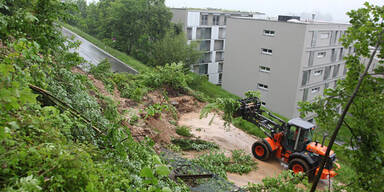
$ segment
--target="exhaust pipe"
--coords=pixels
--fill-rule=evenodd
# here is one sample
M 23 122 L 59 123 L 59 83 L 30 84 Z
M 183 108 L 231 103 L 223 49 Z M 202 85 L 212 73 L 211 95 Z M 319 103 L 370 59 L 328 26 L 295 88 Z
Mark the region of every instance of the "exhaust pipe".
M 325 134 L 324 133 L 322 142 L 321 147 L 323 147 L 324 146 L 325 138 L 329 135 Z

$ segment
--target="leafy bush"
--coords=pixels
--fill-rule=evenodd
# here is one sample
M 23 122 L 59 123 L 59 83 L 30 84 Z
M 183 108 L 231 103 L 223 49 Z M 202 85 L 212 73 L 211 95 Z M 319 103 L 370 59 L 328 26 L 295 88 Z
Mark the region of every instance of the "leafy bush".
M 111 73 L 111 66 L 108 60 L 106 59 L 105 59 L 96 66 L 92 65 L 91 66 L 89 73 L 93 75 L 94 75 L 95 78 L 102 81 L 106 89 L 111 93 L 113 93 L 115 86 L 116 86 L 112 78 L 113 73 Z
M 230 158 L 225 156 L 224 152 L 212 151 L 208 154 L 204 154 L 192 160 L 197 164 L 214 173 L 222 177 L 226 178 L 227 175 L 226 172 L 238 173 L 240 174 L 244 173 L 248 173 L 252 170 L 256 168 L 256 162 L 254 162 L 250 155 L 245 154 L 245 152 L 241 150 L 232 151 L 232 157 Z
M 156 118 L 160 117 L 162 112 L 165 111 L 167 111 L 169 108 L 169 106 L 165 104 L 154 104 L 149 106 L 144 109 L 145 114 L 144 119 L 146 119 L 150 117 L 152 117 Z
M 215 102 L 207 104 L 201 111 L 200 118 L 207 117 L 208 114 L 212 112 L 217 112 L 221 110 L 224 111 L 223 119 L 225 120 L 225 126 L 229 125 L 233 120 L 233 115 L 240 107 L 240 102 L 237 100 L 230 98 L 217 98 Z M 213 118 L 212 118 L 210 123 L 212 122 Z
M 171 142 L 176 145 L 180 147 L 182 150 L 186 151 L 193 150 L 200 151 L 212 149 L 217 149 L 219 148 L 217 144 L 210 142 L 198 139 L 172 139 Z
M 190 128 L 185 126 L 180 126 L 182 127 L 177 127 L 176 129 L 176 133 L 182 136 L 189 137 L 193 136 L 191 132 L 190 133 Z
M 308 181 L 308 179 L 305 179 L 305 175 L 303 173 L 295 174 L 291 171 L 284 171 L 276 177 L 272 177 L 264 178 L 262 184 L 255 184 L 249 183 L 247 187 L 245 187 L 247 191 L 254 192 L 258 192 L 262 191 L 271 192 L 279 191 L 290 192 L 306 192 L 309 186 Z M 301 187 L 297 186 L 300 184 L 304 186 L 305 187 L 299 186 Z

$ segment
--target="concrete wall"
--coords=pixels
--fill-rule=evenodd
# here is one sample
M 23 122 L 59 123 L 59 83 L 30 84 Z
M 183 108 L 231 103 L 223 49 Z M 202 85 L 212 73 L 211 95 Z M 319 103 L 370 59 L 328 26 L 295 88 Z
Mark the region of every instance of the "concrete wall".
M 171 9 L 171 11 L 173 15 L 172 20 L 171 18 L 171 22 L 179 24 L 182 24 L 185 32 L 186 32 L 187 22 L 188 11 L 185 9 Z
M 256 20 L 233 18 L 227 19 L 227 33 L 223 80 L 223 88 L 239 96 L 243 96 L 243 93 L 249 90 L 256 90 L 261 92 L 262 100 L 266 103 L 266 107 L 286 117 L 293 117 L 297 90 L 303 54 L 304 38 L 306 30 L 306 26 L 302 24 L 269 21 L 263 20 Z M 276 31 L 274 37 L 264 35 L 264 29 Z M 263 48 L 272 49 L 272 55 L 267 55 L 260 53 Z M 268 73 L 260 71 L 260 66 L 268 67 L 272 70 Z M 258 83 L 268 85 L 268 90 L 258 89 Z

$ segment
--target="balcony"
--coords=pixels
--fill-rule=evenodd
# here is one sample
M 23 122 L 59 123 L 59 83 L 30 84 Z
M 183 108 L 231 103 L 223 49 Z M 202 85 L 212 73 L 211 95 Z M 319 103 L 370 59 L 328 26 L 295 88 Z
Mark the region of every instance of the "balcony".
M 215 40 L 214 45 L 214 50 L 217 51 L 223 51 L 224 49 L 224 40 Z

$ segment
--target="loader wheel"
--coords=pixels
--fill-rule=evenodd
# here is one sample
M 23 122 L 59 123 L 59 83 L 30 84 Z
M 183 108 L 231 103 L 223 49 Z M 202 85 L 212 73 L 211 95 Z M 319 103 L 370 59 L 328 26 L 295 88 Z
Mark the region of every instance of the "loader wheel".
M 290 169 L 296 174 L 300 172 L 302 172 L 308 174 L 307 171 L 309 171 L 309 166 L 307 162 L 303 160 L 298 158 L 296 158 L 292 159 L 289 163 L 289 169 Z
M 265 161 L 269 160 L 270 156 L 270 152 L 271 153 L 265 144 L 261 141 L 256 141 L 252 146 L 252 150 L 253 156 L 257 159 L 264 161 Z

